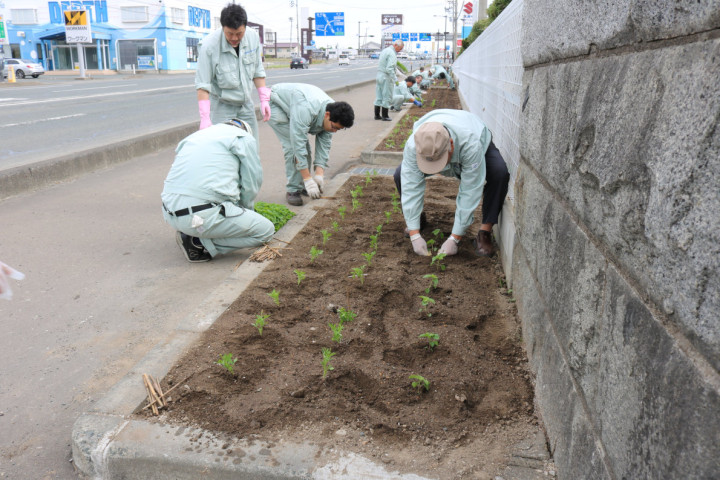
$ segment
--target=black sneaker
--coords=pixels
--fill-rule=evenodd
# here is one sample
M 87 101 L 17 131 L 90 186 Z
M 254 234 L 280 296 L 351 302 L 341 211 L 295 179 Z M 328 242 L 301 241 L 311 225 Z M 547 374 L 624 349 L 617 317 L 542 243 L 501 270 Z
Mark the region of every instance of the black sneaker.
M 212 258 L 211 256 L 204 247 L 195 245 L 192 237 L 178 231 L 176 234 L 176 242 L 183 252 L 187 260 L 192 263 L 209 262 Z
M 287 192 L 286 195 L 286 200 L 289 205 L 296 206 L 301 206 L 303 205 L 303 201 L 301 197 L 301 193 L 299 192 Z

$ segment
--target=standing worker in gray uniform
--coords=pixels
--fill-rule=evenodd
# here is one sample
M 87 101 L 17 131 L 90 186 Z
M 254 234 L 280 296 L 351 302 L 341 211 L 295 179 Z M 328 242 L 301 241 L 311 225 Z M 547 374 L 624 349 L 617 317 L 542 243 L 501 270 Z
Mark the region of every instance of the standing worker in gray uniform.
M 345 102 L 335 102 L 324 91 L 312 85 L 297 83 L 283 83 L 274 85 L 271 89 L 270 102 L 272 106 L 272 113 L 269 123 L 282 145 L 284 154 L 286 174 L 286 200 L 290 205 L 299 206 L 303 204 L 301 193 L 304 189 L 311 198 L 319 198 L 324 184 L 324 172 L 328 164 L 333 133 L 352 126 L 354 122 L 354 113 L 352 107 Z M 315 158 L 312 162 L 308 134 L 315 135 Z M 314 166 L 314 176 L 310 173 Z
M 223 29 L 214 31 L 201 41 L 195 80 L 200 117 L 200 129 L 235 118 L 241 119 L 250 125 L 255 137 L 259 140 L 251 87 L 252 83 L 257 89 L 264 121 L 268 120 L 271 113 L 269 104 L 270 90 L 265 84 L 266 73 L 262 64 L 262 51 L 259 36 L 255 30 L 247 28 L 247 13 L 240 5 L 228 4 L 221 12 L 220 21 Z
M 374 105 L 375 120 L 379 120 L 390 121 L 389 112 L 390 105 L 392 101 L 393 91 L 397 78 L 395 71 L 397 63 L 397 53 L 403 48 L 404 44 L 402 40 L 395 40 L 392 45 L 384 49 L 379 56 L 378 67 L 378 71 L 376 77 L 376 99 Z
M 271 238 L 274 232 L 273 223 L 253 210 L 255 198 L 261 186 L 263 177 L 256 141 L 248 125 L 240 119 L 232 119 L 225 123 L 217 124 L 189 135 L 178 144 L 175 159 L 165 181 L 162 197 L 164 220 L 176 230 L 176 240 L 188 261 L 193 263 L 209 261 L 214 256 L 231 252 L 240 248 L 260 246 Z
M 458 251 L 458 246 L 467 229 L 474 221 L 473 213 L 482 199 L 482 223 L 475 241 L 475 253 L 480 256 L 490 256 L 494 254 L 491 230 L 497 222 L 508 190 L 509 174 L 504 160 L 492 141 L 492 133 L 475 114 L 461 110 L 439 109 L 428 113 L 415 123 L 413 131 L 404 148 L 402 164 L 395 170 L 394 179 L 401 196 L 402 208 L 413 249 L 418 255 L 428 255 L 427 244 L 420 233 L 422 226 L 426 176 L 439 174 L 460 180 L 456 203 L 455 216 L 451 234 L 438 252 L 454 256 Z

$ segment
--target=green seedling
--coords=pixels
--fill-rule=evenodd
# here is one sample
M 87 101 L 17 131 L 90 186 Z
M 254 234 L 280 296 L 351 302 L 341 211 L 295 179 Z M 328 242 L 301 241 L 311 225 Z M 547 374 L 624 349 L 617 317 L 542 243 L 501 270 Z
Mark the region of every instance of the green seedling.
M 261 314 L 256 315 L 256 319 L 254 323 L 252 325 L 257 328 L 260 336 L 262 336 L 263 332 L 263 329 L 266 324 L 267 317 L 268 319 L 270 315 L 271 314 L 266 314 L 262 311 L 261 310 Z
M 430 382 L 421 375 L 414 374 L 409 376 L 409 379 L 412 380 L 411 385 L 414 388 L 418 389 L 418 392 L 421 392 L 423 387 L 427 392 L 429 389 Z
M 378 173 L 376 169 L 373 169 L 371 172 L 373 176 L 377 176 Z
M 432 253 L 434 253 L 437 249 L 437 247 L 435 247 L 435 243 L 436 243 L 435 239 L 428 239 L 426 243 L 429 251 Z
M 426 338 L 428 341 L 428 347 L 425 347 L 432 351 L 439 343 L 439 334 L 427 332 L 420 335 L 419 334 L 419 338 Z
M 332 235 L 328 230 L 321 230 L 321 233 L 323 237 L 323 243 L 321 244 L 325 245 Z
M 418 312 L 423 312 L 427 314 L 428 317 L 431 317 L 432 315 L 429 310 L 429 306 L 436 304 L 435 300 L 427 296 L 420 295 L 419 297 L 421 300 L 422 305 Z
M 498 284 L 500 288 L 504 288 L 506 285 L 506 283 L 504 279 L 502 278 L 498 278 Z
M 334 232 L 338 232 L 339 230 L 339 225 L 337 221 L 333 221 L 332 226 L 333 233 Z
M 237 358 L 233 358 L 232 353 L 228 353 L 222 355 L 216 364 L 221 366 L 225 368 L 229 373 L 233 374 L 233 368 L 236 362 L 237 362 Z
M 355 189 L 352 191 L 351 192 L 351 197 L 353 198 L 357 198 L 362 197 L 363 193 L 363 190 L 361 185 L 357 185 Z
M 340 343 L 342 339 L 343 322 L 340 322 L 336 324 L 330 323 L 328 324 L 333 334 L 332 338 L 332 342 L 333 341 Z
M 359 208 L 362 206 L 362 205 L 357 198 L 353 198 L 352 201 L 352 210 L 350 211 L 354 212 Z
M 385 147 L 388 148 L 393 148 L 395 147 L 395 143 L 394 140 L 389 140 L 385 142 Z
M 338 311 L 339 318 L 341 323 L 343 324 L 348 323 L 350 323 L 354 321 L 357 315 L 358 314 L 350 310 L 343 307 L 341 307 Z
M 432 257 L 431 264 L 429 265 L 435 265 L 438 270 L 444 271 L 446 267 L 442 262 L 442 260 L 446 257 L 446 253 L 438 253 L 438 254 Z
M 301 284 L 302 280 L 303 280 L 306 278 L 306 274 L 304 271 L 298 270 L 294 270 L 295 275 L 296 273 L 297 278 L 297 282 L 298 286 Z
M 374 234 L 376 235 L 370 235 L 370 247 L 372 250 L 376 250 L 377 249 L 378 241 L 378 234 Z
M 322 378 L 323 380 L 327 377 L 328 371 L 334 370 L 334 367 L 331 366 L 330 363 L 331 358 L 337 354 L 333 353 L 330 348 L 323 347 L 321 351 L 323 357 L 322 362 L 323 374 Z
M 314 246 L 312 246 L 310 250 L 311 264 L 319 255 L 323 254 L 323 250 L 318 249 Z
M 432 231 L 433 236 L 440 239 L 438 240 L 441 241 L 445 239 L 444 235 L 440 229 L 436 229 Z
M 275 304 L 279 306 L 280 305 L 279 296 L 279 292 L 274 289 L 273 288 L 272 292 L 268 293 L 268 297 L 269 295 L 273 300 Z
M 374 250 L 368 253 L 362 253 L 363 257 L 366 259 L 367 265 L 367 266 L 371 266 L 371 264 L 372 260 L 376 253 L 376 250 Z
M 382 231 L 383 225 L 381 224 L 377 226 L 376 225 L 376 229 L 377 235 L 380 235 Z
M 430 279 L 430 285 L 425 290 L 425 294 L 429 294 L 431 289 L 433 290 L 437 288 L 438 284 L 438 278 L 436 275 L 432 274 L 428 274 L 423 276 L 423 278 L 427 278 Z
M 338 207 L 338 212 L 342 220 L 343 219 L 345 218 L 345 216 L 347 208 L 346 206 L 342 206 Z
M 263 202 L 255 202 L 254 207 L 255 211 L 269 220 L 273 223 L 276 232 L 296 214 L 283 205 Z
M 364 270 L 366 265 L 362 265 L 361 267 L 355 267 L 351 269 L 351 277 L 359 279 L 362 286 L 364 283 Z
M 385 223 L 388 224 L 389 224 L 392 214 L 392 212 L 388 211 L 383 212 L 385 213 L 386 219 Z
M 368 170 L 365 175 L 365 185 L 368 186 L 372 181 L 372 176 L 370 172 Z
M 435 108 L 434 107 L 436 103 L 436 99 L 433 99 L 430 106 L 431 108 Z

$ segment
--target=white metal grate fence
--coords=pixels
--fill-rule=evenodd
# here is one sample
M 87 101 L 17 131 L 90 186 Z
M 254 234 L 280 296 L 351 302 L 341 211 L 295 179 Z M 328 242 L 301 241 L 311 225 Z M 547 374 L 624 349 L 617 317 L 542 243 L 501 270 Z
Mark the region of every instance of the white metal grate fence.
M 508 198 L 514 205 L 514 184 L 520 157 L 519 149 L 522 96 L 522 84 L 523 68 L 521 50 L 521 43 L 523 0 L 513 0 L 497 19 L 457 59 L 453 65 L 453 72 L 458 79 L 458 87 L 470 111 L 479 116 L 493 133 L 493 141 L 501 152 L 508 166 L 511 176 Z

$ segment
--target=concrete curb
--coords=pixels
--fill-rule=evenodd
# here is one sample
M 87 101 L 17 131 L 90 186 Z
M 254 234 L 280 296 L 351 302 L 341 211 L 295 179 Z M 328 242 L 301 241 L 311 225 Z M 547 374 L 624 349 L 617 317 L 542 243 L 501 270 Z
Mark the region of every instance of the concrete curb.
M 33 164 L 20 166 L 0 171 L 0 200 L 48 186 L 54 183 L 68 180 L 93 171 L 130 160 L 138 156 L 146 155 L 162 149 L 172 147 L 185 137 L 198 129 L 198 122 L 193 122 L 157 132 L 95 148 L 58 157 Z M 326 93 L 331 96 L 337 93 L 349 91 L 375 82 L 375 79 L 330 89 Z M 259 107 L 255 107 L 256 115 L 261 120 Z
M 402 118 L 409 113 L 409 109 L 405 109 L 395 116 L 389 124 L 387 129 L 376 137 L 370 144 L 368 147 L 361 152 L 360 160 L 362 163 L 374 165 L 387 165 L 398 166 L 402 161 L 403 152 L 396 152 L 376 151 L 375 149 Z
M 227 308 L 271 262 L 256 263 L 245 260 L 163 342 L 157 345 L 143 358 L 98 402 L 75 422 L 72 432 L 73 463 L 81 473 L 91 478 L 114 479 L 197 479 L 236 479 L 341 478 L 345 479 L 390 478 L 409 480 L 423 480 L 420 476 L 394 474 L 358 455 L 327 450 L 308 444 L 291 442 L 268 444 L 252 439 L 231 439 L 204 430 L 162 424 L 158 419 L 150 422 L 129 417 L 146 403 L 141 376 L 145 373 L 162 379 L 178 359 Z M 296 215 L 274 237 L 289 243 L 329 200 L 315 200 L 298 209 Z M 325 194 L 332 197 L 351 176 L 345 173 L 335 176 L 326 186 Z

